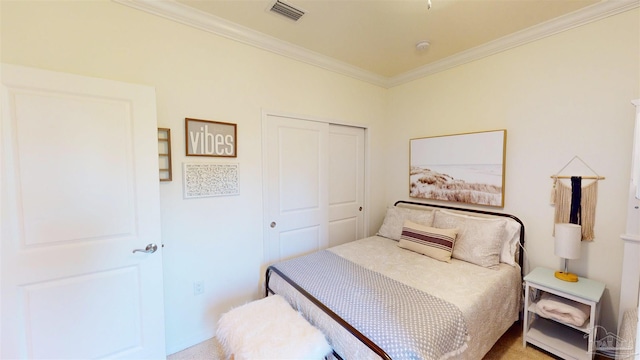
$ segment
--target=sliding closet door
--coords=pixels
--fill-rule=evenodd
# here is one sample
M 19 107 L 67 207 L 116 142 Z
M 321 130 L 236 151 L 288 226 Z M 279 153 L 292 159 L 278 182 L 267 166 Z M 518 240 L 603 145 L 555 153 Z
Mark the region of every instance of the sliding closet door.
M 364 237 L 364 180 L 365 160 L 364 151 L 365 147 L 364 142 L 364 128 L 336 125 L 331 124 L 329 128 L 329 240 L 329 246 L 335 246 Z
M 364 232 L 364 211 L 363 207 L 364 189 L 364 129 L 330 124 L 325 122 L 268 114 L 263 115 L 264 200 L 265 208 L 265 261 L 269 263 L 302 255 L 362 237 Z
M 328 123 L 323 123 L 270 115 L 266 115 L 265 160 L 265 193 L 267 237 L 265 255 L 268 262 L 281 260 L 312 252 L 327 246 L 328 198 Z

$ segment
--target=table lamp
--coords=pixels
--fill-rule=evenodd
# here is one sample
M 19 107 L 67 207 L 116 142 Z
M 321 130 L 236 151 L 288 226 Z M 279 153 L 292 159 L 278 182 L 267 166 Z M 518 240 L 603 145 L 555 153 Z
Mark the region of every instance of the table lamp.
M 564 223 L 557 223 L 555 226 L 555 255 L 564 259 L 564 271 L 555 271 L 555 277 L 561 280 L 571 282 L 578 282 L 578 276 L 568 272 L 567 259 L 578 259 L 580 256 L 581 248 L 580 248 L 582 236 L 581 231 L 581 226 L 576 224 Z

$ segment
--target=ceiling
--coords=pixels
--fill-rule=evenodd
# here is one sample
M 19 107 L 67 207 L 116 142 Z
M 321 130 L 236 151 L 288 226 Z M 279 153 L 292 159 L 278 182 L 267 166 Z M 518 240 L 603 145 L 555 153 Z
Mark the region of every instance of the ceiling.
M 125 4 L 136 7 L 263 48 L 385 86 L 391 86 L 450 66 L 484 56 L 638 6 L 640 0 L 431 0 L 431 9 L 427 0 L 280 0 L 306 12 L 297 22 L 269 10 L 276 0 L 114 0 Z M 425 50 L 417 50 L 416 43 L 427 40 L 430 44 Z

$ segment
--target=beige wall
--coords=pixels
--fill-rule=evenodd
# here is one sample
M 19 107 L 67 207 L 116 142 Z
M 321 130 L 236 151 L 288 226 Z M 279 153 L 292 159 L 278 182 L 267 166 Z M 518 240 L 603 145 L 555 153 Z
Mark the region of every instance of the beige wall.
M 529 267 L 543 266 L 560 269 L 562 261 L 554 255 L 552 231 L 554 208 L 549 205 L 552 182 L 551 177 L 576 155 L 606 179 L 599 183 L 595 230 L 596 238 L 592 243 L 583 243 L 581 259 L 569 262 L 570 270 L 607 283 L 603 306 L 603 325 L 610 331 L 616 331 L 617 311 L 619 299 L 622 252 L 622 242 L 619 237 L 625 230 L 625 212 L 630 170 L 632 136 L 635 110 L 629 101 L 640 97 L 640 36 L 640 13 L 636 9 L 480 60 L 391 89 L 388 94 L 389 103 L 387 125 L 387 174 L 388 202 L 408 196 L 408 139 L 422 137 L 497 129 L 507 129 L 506 178 L 505 211 L 519 216 L 525 223 Z M 591 173 L 578 165 L 574 170 L 580 175 Z
M 17 64 L 154 86 L 157 94 L 158 126 L 171 128 L 173 139 L 174 181 L 161 184 L 162 228 L 164 253 L 167 347 L 170 354 L 214 335 L 215 323 L 222 312 L 258 296 L 262 259 L 262 155 L 261 110 L 292 113 L 365 126 L 369 128 L 370 158 L 381 159 L 382 138 L 380 129 L 384 119 L 385 89 L 263 51 L 108 1 L 2 1 L 2 62 Z M 238 158 L 219 160 L 239 163 L 240 196 L 184 200 L 182 196 L 181 163 L 194 160 L 184 156 L 184 117 L 238 123 Z M 383 163 L 370 161 L 370 207 L 377 215 L 384 210 Z M 197 279 L 205 282 L 205 296 L 193 296 L 193 283 Z
M 600 183 L 595 242 L 583 246 L 583 258 L 570 264 L 579 274 L 607 282 L 603 316 L 608 329 L 615 331 L 622 245 L 618 235 L 624 231 L 624 207 L 629 174 L 633 112 L 629 100 L 640 97 L 638 52 L 639 14 L 637 9 L 388 90 L 310 66 L 107 1 L 1 1 L 1 58 L 3 62 L 150 85 L 157 89 L 158 127 L 171 127 L 174 140 L 174 182 L 161 184 L 162 226 L 164 244 L 167 344 L 169 354 L 213 335 L 215 322 L 221 313 L 257 295 L 262 257 L 262 200 L 261 110 L 267 110 L 312 116 L 369 127 L 369 185 L 370 233 L 381 223 L 385 205 L 408 196 L 408 138 L 503 128 L 508 129 L 505 211 L 518 215 L 526 222 L 529 266 L 559 267 L 561 261 L 554 256 L 551 233 L 553 210 L 548 204 L 551 176 L 576 154 L 607 179 Z M 238 159 L 241 184 L 240 196 L 182 200 L 180 167 L 184 160 L 184 117 L 238 123 Z M 205 280 L 205 296 L 193 296 L 192 283 L 197 280 Z

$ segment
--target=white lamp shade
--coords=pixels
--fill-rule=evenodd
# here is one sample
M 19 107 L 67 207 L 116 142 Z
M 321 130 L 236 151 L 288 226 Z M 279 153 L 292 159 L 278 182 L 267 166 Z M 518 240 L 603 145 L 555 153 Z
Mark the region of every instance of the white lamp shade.
M 576 224 L 564 223 L 557 223 L 555 226 L 555 255 L 562 258 L 569 259 L 576 259 L 580 258 L 580 248 L 582 236 L 581 231 L 581 226 Z

